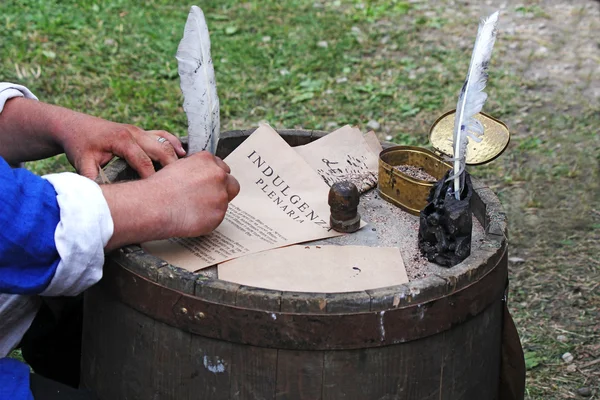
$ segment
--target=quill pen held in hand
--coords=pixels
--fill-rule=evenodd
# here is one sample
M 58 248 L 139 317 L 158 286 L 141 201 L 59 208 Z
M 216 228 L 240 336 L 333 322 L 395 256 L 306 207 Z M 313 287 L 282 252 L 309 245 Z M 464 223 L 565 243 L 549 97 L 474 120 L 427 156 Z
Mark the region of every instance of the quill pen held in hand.
M 202 10 L 196 6 L 192 6 L 184 30 L 184 34 L 179 44 L 176 56 L 178 63 L 178 70 L 180 78 L 180 85 L 184 98 L 183 107 L 188 119 L 188 153 L 192 154 L 199 151 L 206 150 L 215 153 L 220 133 L 220 120 L 219 103 L 212 59 L 210 53 L 210 41 L 208 28 Z
M 496 27 L 499 13 L 495 12 L 486 19 L 482 20 L 479 27 L 466 80 L 461 90 L 456 108 L 453 140 L 454 156 L 453 174 L 449 179 L 454 179 L 453 191 L 456 199 L 460 201 L 460 195 L 464 186 L 464 175 L 468 137 L 478 142 L 482 140 L 480 136 L 484 134 L 484 126 L 473 117 L 481 111 L 488 95 L 484 92 L 487 80 L 487 71 L 496 37 Z

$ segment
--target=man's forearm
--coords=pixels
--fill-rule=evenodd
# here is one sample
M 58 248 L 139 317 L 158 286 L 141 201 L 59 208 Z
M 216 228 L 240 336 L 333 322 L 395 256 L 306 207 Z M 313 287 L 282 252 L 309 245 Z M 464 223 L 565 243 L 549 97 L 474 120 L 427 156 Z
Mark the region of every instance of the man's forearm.
M 158 204 L 151 194 L 159 188 L 153 190 L 145 187 L 146 181 L 133 181 L 124 183 L 107 185 L 101 185 L 101 189 L 109 207 L 114 224 L 114 233 L 105 248 L 106 252 L 129 244 L 167 238 L 169 235 L 163 232 L 165 225 L 169 225 L 165 217 L 168 204 Z
M 36 160 L 59 154 L 63 151 L 58 139 L 58 133 L 64 124 L 72 120 L 77 113 L 64 108 L 47 104 L 35 100 L 17 97 L 7 101 L 0 115 L 0 155 L 11 164 L 16 164 L 20 162 Z

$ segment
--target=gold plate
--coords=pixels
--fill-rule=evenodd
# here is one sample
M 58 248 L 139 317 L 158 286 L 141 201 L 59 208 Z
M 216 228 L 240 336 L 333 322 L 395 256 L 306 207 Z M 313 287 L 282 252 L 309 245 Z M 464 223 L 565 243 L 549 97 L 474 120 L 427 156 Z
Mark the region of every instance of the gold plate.
M 484 164 L 493 160 L 499 156 L 508 146 L 510 139 L 510 135 L 508 127 L 500 121 L 484 113 L 480 113 L 475 116 L 484 126 L 484 133 L 482 137 L 482 141 L 478 143 L 471 139 L 468 140 L 466 156 L 466 165 L 477 165 Z M 447 112 L 437 119 L 431 128 L 429 138 L 433 147 L 440 152 L 451 157 L 453 154 L 453 150 L 452 146 L 455 116 L 455 110 Z

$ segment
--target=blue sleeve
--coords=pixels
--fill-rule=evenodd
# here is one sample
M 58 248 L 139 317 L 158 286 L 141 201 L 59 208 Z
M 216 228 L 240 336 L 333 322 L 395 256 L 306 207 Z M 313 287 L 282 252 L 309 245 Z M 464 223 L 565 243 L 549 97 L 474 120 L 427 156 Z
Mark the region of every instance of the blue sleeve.
M 30 370 L 26 365 L 14 359 L 8 358 L 0 358 L 0 400 L 33 400 L 33 396 L 30 390 Z
M 60 219 L 60 212 L 54 188 L 50 183 L 38 176 L 24 169 L 12 169 L 0 156 L 0 293 L 19 294 L 36 294 L 42 292 L 49 284 L 56 271 L 60 258 L 55 245 L 54 234 Z

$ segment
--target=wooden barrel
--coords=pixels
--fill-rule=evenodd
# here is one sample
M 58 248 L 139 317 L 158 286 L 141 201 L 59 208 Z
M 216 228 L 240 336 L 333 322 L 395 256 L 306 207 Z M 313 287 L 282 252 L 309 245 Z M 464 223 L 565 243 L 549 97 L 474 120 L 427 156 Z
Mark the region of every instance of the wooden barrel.
M 277 400 L 316 399 L 439 400 L 476 399 L 493 400 L 499 398 L 504 299 L 507 282 L 507 248 L 505 215 L 497 197 L 480 182 L 474 180 L 473 212 L 485 229 L 484 238 L 474 243 L 471 256 L 455 267 L 402 285 L 350 293 L 305 293 L 270 290 L 240 285 L 185 271 L 143 252 L 139 246 L 130 246 L 107 255 L 104 279 L 86 293 L 82 364 L 82 386 L 95 390 L 102 400 L 133 399 L 222 399 Z M 224 157 L 245 139 L 251 131 L 236 131 L 223 134 L 217 153 Z M 290 145 L 307 144 L 323 133 L 304 131 L 279 131 Z M 134 179 L 136 175 L 121 162 L 113 165 L 105 171 L 112 181 Z

